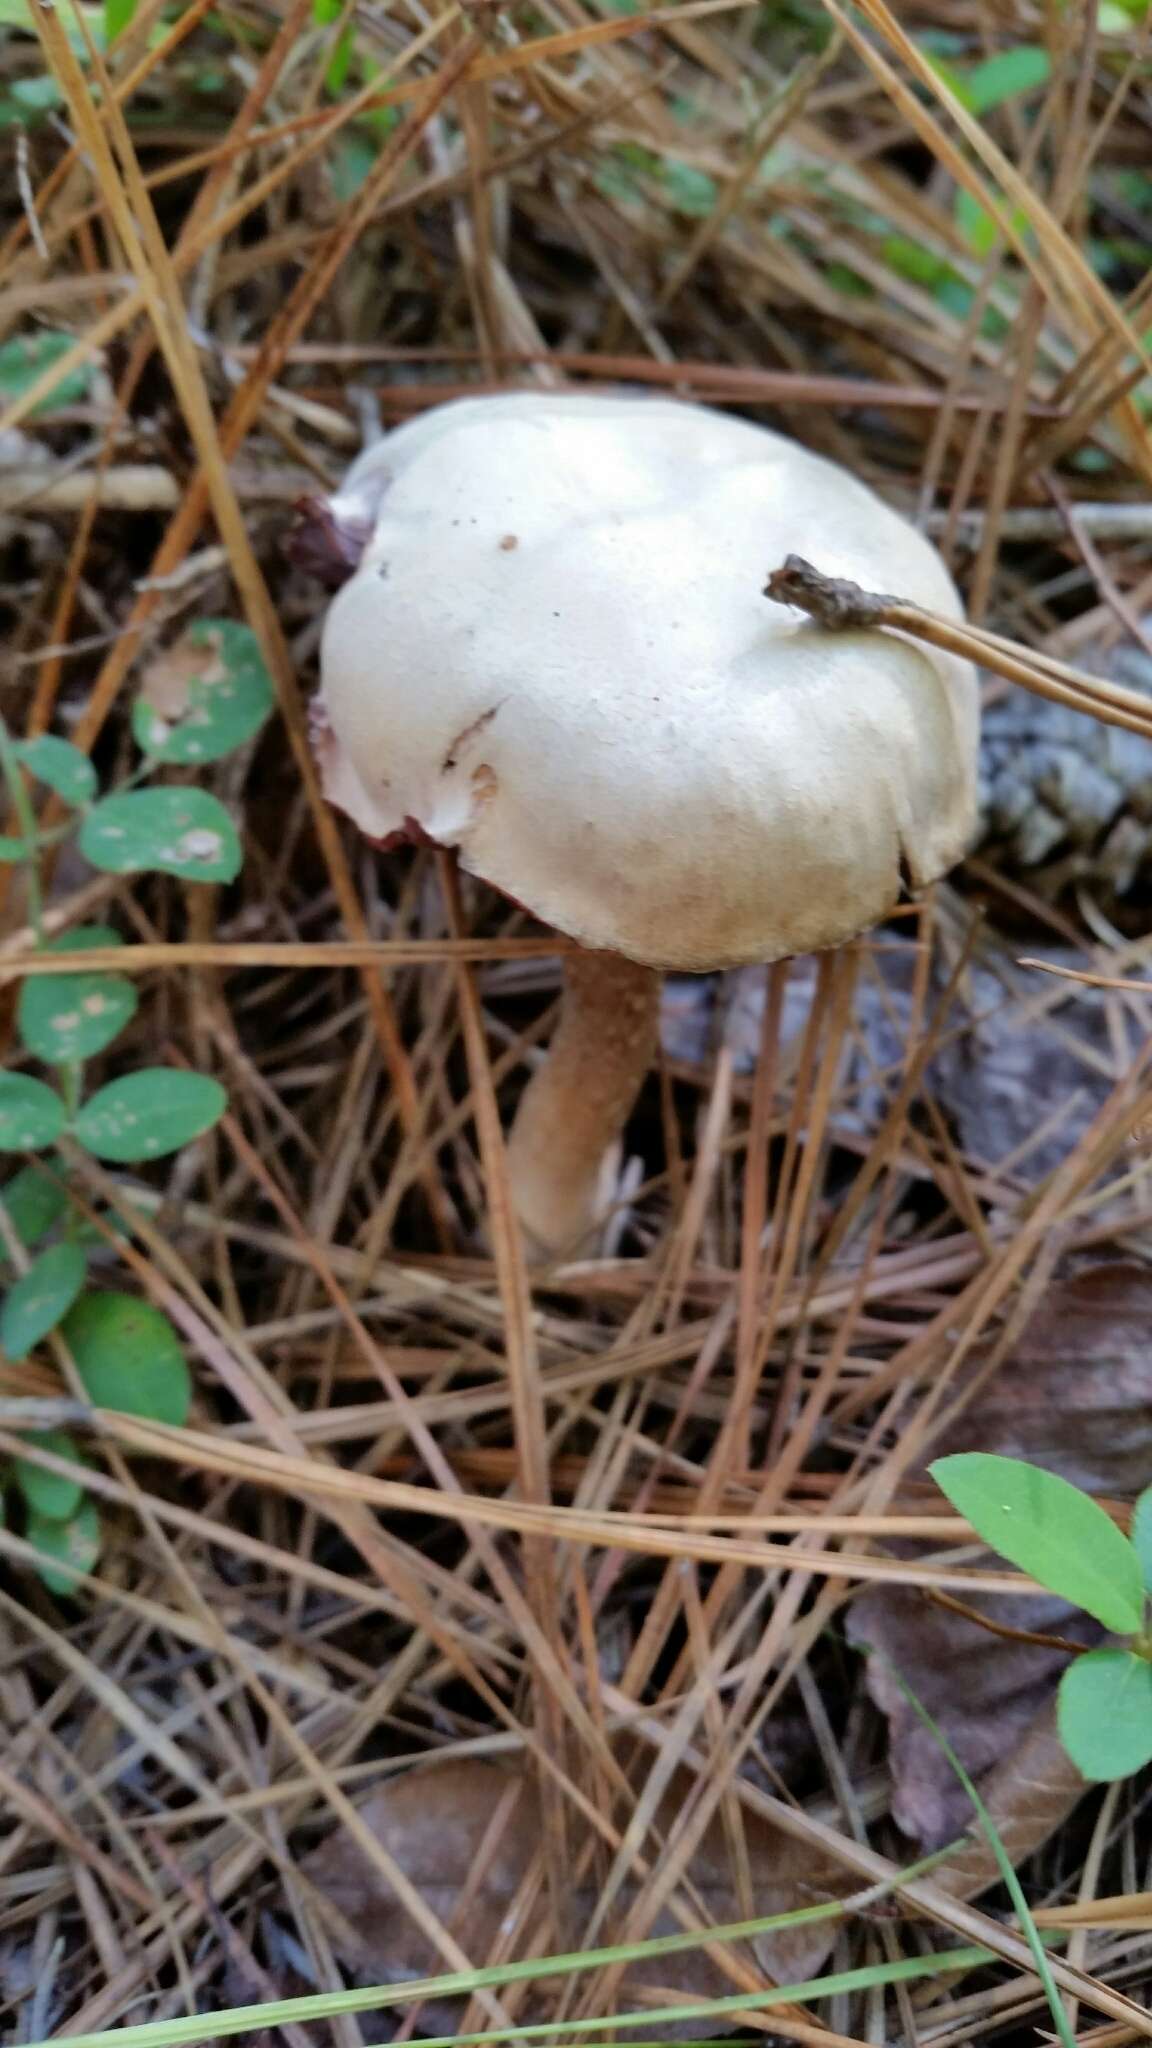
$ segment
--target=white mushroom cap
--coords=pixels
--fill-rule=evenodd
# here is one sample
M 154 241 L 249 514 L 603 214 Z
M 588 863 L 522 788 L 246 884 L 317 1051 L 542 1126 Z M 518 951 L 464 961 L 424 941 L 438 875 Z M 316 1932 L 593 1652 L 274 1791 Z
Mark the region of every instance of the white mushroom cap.
M 765 572 L 794 552 L 836 575 L 960 616 L 952 582 L 930 544 L 851 475 L 777 434 L 702 408 L 654 399 L 518 393 L 449 403 L 398 429 L 353 467 L 344 493 L 380 495 L 375 528 L 359 569 L 332 602 L 322 642 L 323 763 L 328 796 L 374 838 L 415 831 L 458 850 L 462 864 L 577 941 L 657 966 L 704 970 L 832 946 L 872 924 L 896 902 L 904 878 L 923 885 L 962 856 L 975 819 L 976 678 L 969 664 L 878 631 L 825 632 L 762 598 Z

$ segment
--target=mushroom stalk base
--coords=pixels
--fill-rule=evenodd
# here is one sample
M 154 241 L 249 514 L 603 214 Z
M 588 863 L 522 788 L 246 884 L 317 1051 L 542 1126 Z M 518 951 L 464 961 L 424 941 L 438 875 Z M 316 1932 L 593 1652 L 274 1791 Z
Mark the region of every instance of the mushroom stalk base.
M 513 1198 L 533 1258 L 553 1258 L 585 1251 L 610 1202 L 612 1152 L 655 1052 L 658 1037 L 660 974 L 614 953 L 583 951 L 568 956 L 560 1020 L 546 1061 L 526 1088 L 509 1134 L 508 1151 Z

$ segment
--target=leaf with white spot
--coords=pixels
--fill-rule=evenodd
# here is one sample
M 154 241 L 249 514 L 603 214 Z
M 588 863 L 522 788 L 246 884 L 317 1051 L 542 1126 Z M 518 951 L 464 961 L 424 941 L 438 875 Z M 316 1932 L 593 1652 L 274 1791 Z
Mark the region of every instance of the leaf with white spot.
M 0 1309 L 0 1345 L 11 1360 L 21 1361 L 68 1312 L 83 1287 L 87 1269 L 85 1255 L 77 1244 L 67 1241 L 49 1247 L 41 1253 L 8 1292 Z
M 44 1083 L 26 1075 L 0 1072 L 0 1151 L 36 1150 L 51 1143 L 63 1132 L 66 1119 L 65 1106 L 60 1096 Z
M 91 1571 L 100 1556 L 102 1535 L 98 1510 L 90 1495 L 85 1495 L 75 1513 L 66 1522 L 30 1513 L 26 1526 L 26 1538 L 41 1554 L 46 1561 L 38 1567 L 39 1576 L 49 1591 L 59 1596 L 67 1596 L 79 1591 L 74 1573 Z M 56 1568 L 71 1565 L 74 1571 Z
M 106 1048 L 133 1017 L 137 1007 L 136 989 L 126 977 L 107 973 L 26 977 L 16 1015 L 25 1047 L 51 1064 L 69 1064 L 88 1059 Z M 94 926 L 71 931 L 50 943 L 49 951 L 68 953 L 121 945 L 120 935 L 110 927 Z
M 72 1129 L 76 1139 L 99 1159 L 116 1163 L 135 1163 L 172 1154 L 216 1123 L 228 1105 L 225 1091 L 214 1078 L 177 1069 L 158 1067 L 142 1069 L 106 1085 L 88 1100 L 78 1112 Z
M 87 756 L 71 743 L 53 735 L 44 734 L 16 744 L 14 751 L 17 757 L 34 777 L 51 789 L 67 803 L 74 806 L 86 803 L 94 796 L 98 785 L 95 769 Z
M 134 735 L 142 749 L 155 762 L 193 766 L 221 758 L 255 736 L 273 708 L 274 692 L 256 637 L 249 627 L 230 619 L 199 621 L 171 648 L 159 655 L 149 668 L 132 715 Z
M 238 874 L 242 857 L 237 831 L 225 808 L 210 793 L 196 789 L 166 787 L 115 794 L 100 801 L 85 816 L 79 836 L 80 850 L 93 866 L 110 873 L 153 871 L 192 881 L 229 882 Z

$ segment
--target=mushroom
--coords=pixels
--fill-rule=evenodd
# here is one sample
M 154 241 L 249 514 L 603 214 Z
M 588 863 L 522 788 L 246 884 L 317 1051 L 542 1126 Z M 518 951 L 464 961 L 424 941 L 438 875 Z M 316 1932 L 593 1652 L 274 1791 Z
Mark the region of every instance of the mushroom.
M 876 629 L 826 634 L 795 612 L 763 603 L 764 570 L 794 550 L 824 569 L 959 617 L 957 593 L 932 545 L 853 476 L 775 432 L 700 407 L 650 398 L 518 392 L 450 402 L 397 429 L 354 464 L 340 496 L 372 525 L 359 565 L 334 598 L 324 627 L 317 741 L 327 796 L 380 845 L 423 841 L 457 849 L 461 865 L 575 941 L 552 1051 L 526 1087 L 508 1138 L 514 1200 L 535 1256 L 569 1254 L 589 1244 L 611 1191 L 603 1173 L 656 1048 L 660 969 L 713 970 L 831 947 L 871 926 L 895 905 L 903 884 L 925 885 L 962 857 L 974 822 L 978 710 L 975 673 L 965 662 Z

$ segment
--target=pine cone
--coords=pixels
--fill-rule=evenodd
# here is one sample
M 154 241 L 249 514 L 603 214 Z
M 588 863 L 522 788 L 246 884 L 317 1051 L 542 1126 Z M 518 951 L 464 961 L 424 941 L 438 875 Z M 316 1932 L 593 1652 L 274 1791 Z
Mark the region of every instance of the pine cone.
M 1072 881 L 1087 881 L 1109 897 L 1123 897 L 1152 865 L 1152 746 L 1143 738 L 1014 688 L 985 710 L 981 745 L 980 790 L 982 850 L 1006 873 L 1027 874 L 1030 885 L 1052 895 Z M 1152 697 L 1152 657 L 1134 642 L 1106 650 L 1094 649 L 1077 665 Z

